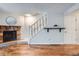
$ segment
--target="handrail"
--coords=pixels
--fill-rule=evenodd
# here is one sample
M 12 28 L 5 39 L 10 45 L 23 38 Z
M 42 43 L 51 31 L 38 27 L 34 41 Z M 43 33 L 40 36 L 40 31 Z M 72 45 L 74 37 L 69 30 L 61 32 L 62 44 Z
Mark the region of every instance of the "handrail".
M 47 25 L 46 21 L 47 23 L 46 15 L 41 15 L 43 16 L 39 17 L 40 18 L 36 20 L 38 21 L 35 21 L 30 27 L 29 26 L 30 30 L 31 37 L 34 37 L 37 33 L 38 35 L 39 30 L 40 32 L 44 27 L 45 26 Z
M 30 26 L 32 26 L 36 23 L 38 22 L 41 17 L 40 17 Z

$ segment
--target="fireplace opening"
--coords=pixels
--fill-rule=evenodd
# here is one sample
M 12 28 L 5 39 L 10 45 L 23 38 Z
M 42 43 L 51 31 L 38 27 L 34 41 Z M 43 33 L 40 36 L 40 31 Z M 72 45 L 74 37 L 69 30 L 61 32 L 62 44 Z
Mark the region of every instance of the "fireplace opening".
M 3 34 L 3 42 L 5 42 L 17 40 L 17 32 L 15 31 L 4 31 Z

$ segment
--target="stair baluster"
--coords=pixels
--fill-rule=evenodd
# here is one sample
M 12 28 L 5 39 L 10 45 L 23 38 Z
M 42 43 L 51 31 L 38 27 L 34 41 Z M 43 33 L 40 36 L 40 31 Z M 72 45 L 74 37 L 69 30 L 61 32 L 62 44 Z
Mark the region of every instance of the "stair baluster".
M 30 26 L 30 34 L 32 39 L 36 34 L 37 36 L 38 32 L 42 30 L 47 24 L 47 16 L 46 15 L 42 15 L 35 23 Z

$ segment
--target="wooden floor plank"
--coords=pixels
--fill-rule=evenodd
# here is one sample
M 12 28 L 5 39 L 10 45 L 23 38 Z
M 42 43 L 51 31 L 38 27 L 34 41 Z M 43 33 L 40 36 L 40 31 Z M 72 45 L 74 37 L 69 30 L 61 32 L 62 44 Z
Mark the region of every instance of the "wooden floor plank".
M 0 55 L 7 56 L 61 56 L 68 55 L 66 56 L 72 55 L 70 56 L 74 55 L 72 56 L 79 55 L 79 45 L 71 45 L 73 44 L 67 45 L 69 44 L 65 45 L 30 45 L 30 48 L 28 45 L 24 44 L 18 44 L 16 45 L 10 46 L 8 47 L 0 48 Z

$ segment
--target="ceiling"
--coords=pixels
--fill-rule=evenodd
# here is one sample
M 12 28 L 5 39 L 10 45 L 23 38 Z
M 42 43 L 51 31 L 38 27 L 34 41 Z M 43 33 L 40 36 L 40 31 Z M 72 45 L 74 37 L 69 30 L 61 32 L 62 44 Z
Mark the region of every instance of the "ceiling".
M 32 11 L 32 12 L 41 11 L 47 12 L 55 14 L 58 14 L 63 13 L 75 4 L 71 3 L 3 3 L 1 4 L 0 2 L 0 13 L 26 13 Z

